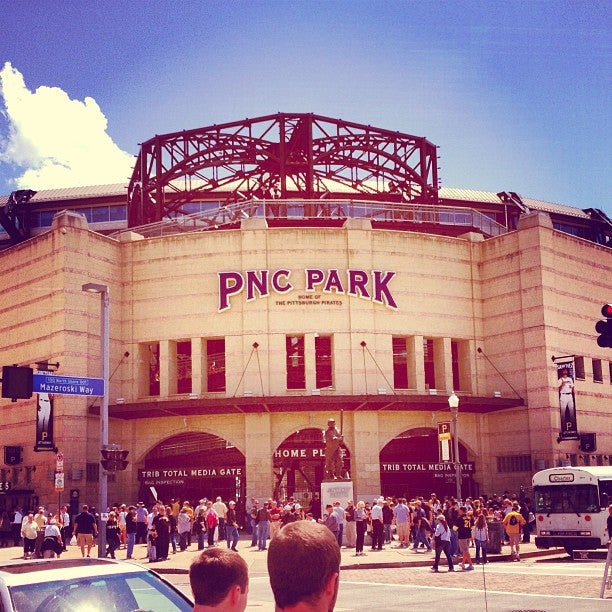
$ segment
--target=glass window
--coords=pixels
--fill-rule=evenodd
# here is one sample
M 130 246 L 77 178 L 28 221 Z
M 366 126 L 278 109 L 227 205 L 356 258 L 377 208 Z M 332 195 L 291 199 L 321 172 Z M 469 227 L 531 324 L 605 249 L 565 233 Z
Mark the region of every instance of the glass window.
M 315 357 L 316 379 L 316 388 L 319 389 L 333 386 L 332 363 L 332 336 L 315 336 Z
M 575 356 L 574 360 L 575 366 L 575 375 L 576 379 L 585 380 L 585 374 L 584 357 L 580 356 Z
M 177 350 L 177 393 L 191 393 L 192 389 L 192 368 L 191 345 L 191 341 L 179 341 L 176 346 Z
M 92 208 L 91 217 L 91 223 L 102 222 L 108 222 L 109 218 L 109 206 L 104 206 L 102 207 L 98 207 Z
M 220 339 L 210 339 L 206 341 L 207 378 L 207 392 L 224 392 L 226 389 L 226 369 L 225 346 L 225 338 Z
M 160 396 L 160 363 L 159 359 L 160 355 L 160 350 L 159 343 L 154 343 L 148 345 L 149 359 L 149 396 Z
M 393 337 L 392 340 L 393 365 L 394 381 L 394 388 L 399 389 L 409 389 L 408 371 L 407 350 L 406 337 Z
M 426 386 L 430 389 L 436 389 L 435 371 L 434 352 L 434 343 L 433 339 L 423 338 L 424 358 L 425 380 Z
M 555 513 L 569 513 L 574 514 L 588 512 L 598 512 L 600 509 L 597 486 L 591 485 L 567 485 L 565 486 L 540 486 L 534 487 L 535 509 L 536 512 Z
M 594 382 L 603 382 L 603 378 L 602 363 L 601 359 L 593 359 L 592 362 L 593 374 L 593 378 Z
M 305 371 L 304 348 L 304 336 L 286 336 L 286 361 L 287 383 L 287 389 L 305 389 Z
M 127 220 L 127 205 L 120 205 L 118 206 L 109 206 L 109 219 L 112 221 L 123 221 Z
M 498 473 L 523 472 L 532 472 L 531 455 L 517 455 L 515 456 L 500 456 L 496 458 L 497 462 L 497 469 Z
M 86 482 L 99 482 L 99 475 L 100 463 L 86 463 Z
M 461 390 L 460 379 L 459 356 L 459 344 L 455 341 L 451 341 L 451 358 L 452 364 L 453 386 L 453 390 Z

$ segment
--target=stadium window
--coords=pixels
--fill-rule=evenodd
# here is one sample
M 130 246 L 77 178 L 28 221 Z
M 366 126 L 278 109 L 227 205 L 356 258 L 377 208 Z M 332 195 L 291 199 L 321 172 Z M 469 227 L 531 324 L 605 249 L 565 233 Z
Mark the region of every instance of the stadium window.
M 584 357 L 580 356 L 575 356 L 574 360 L 575 370 L 575 378 L 581 380 L 585 380 L 586 377 L 585 374 Z
M 120 205 L 118 206 L 109 206 L 109 221 L 123 221 L 127 220 L 127 205 Z
M 423 341 L 424 361 L 425 379 L 425 385 L 430 389 L 436 389 L 435 371 L 434 350 L 434 340 L 429 338 L 424 338 Z
M 286 359 L 287 389 L 305 389 L 305 370 L 304 347 L 304 337 L 297 335 L 286 335 Z
M 86 465 L 86 482 L 99 482 L 99 476 L 100 464 L 96 462 L 89 463 L 89 461 Z
M 523 472 L 531 472 L 532 468 L 531 455 L 514 455 L 512 456 L 500 456 L 496 457 L 497 467 L 497 472 L 500 473 Z
M 602 363 L 601 359 L 596 359 L 592 359 L 593 378 L 594 382 L 603 383 L 603 378 Z
M 393 370 L 394 376 L 394 389 L 409 389 L 408 378 L 407 342 L 405 337 L 392 337 Z
M 148 346 L 148 361 L 149 365 L 148 372 L 148 391 L 150 396 L 160 396 L 160 364 L 159 360 L 160 354 L 160 350 L 159 343 L 150 343 Z
M 612 386 L 612 362 L 608 362 L 609 376 L 609 381 Z
M 328 335 L 320 335 L 315 337 L 315 358 L 316 380 L 316 388 L 319 389 L 333 386 L 332 350 L 332 337 Z
M 459 356 L 459 344 L 455 341 L 451 341 L 451 361 L 452 365 L 453 387 L 454 390 L 461 390 L 460 379 Z
M 210 339 L 206 341 L 207 384 L 207 392 L 224 392 L 226 389 L 226 367 L 225 344 L 225 338 L 219 339 Z
M 191 393 L 192 389 L 192 356 L 191 341 L 178 341 L 176 345 L 177 375 L 177 393 Z

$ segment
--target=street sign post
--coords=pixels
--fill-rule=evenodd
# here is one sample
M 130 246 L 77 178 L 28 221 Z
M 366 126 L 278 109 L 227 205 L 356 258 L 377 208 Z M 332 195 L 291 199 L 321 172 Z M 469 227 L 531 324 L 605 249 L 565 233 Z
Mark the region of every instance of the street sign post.
M 46 373 L 34 373 L 33 378 L 32 391 L 35 393 L 41 393 L 67 395 L 74 395 L 100 397 L 104 395 L 104 379 L 97 378 L 62 376 Z

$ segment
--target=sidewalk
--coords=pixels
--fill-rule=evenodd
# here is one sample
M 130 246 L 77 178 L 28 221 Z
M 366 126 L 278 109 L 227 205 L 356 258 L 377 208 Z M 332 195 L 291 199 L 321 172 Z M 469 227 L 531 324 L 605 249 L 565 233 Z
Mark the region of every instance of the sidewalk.
M 355 557 L 354 549 L 341 548 L 341 569 L 353 569 L 426 567 L 432 565 L 435 553 L 425 552 L 423 548 L 417 552 L 404 548 L 398 548 L 396 542 L 385 546 L 382 551 L 371 551 L 369 546 L 364 548 L 366 556 Z M 150 563 L 147 559 L 146 545 L 140 544 L 135 547 L 133 562 L 153 569 L 159 573 L 187 573 L 191 563 L 198 553 L 197 544 L 193 543 L 188 550 L 170 555 L 167 561 Z M 243 535 L 238 545 L 238 551 L 248 563 L 250 575 L 267 575 L 267 551 L 258 551 L 256 547 L 250 548 L 250 536 Z M 564 549 L 538 550 L 533 542 L 528 544 L 521 544 L 520 553 L 523 560 L 536 557 L 557 556 L 566 556 Z M 0 548 L 0 563 L 23 558 L 23 549 L 19 547 Z M 506 544 L 502 549 L 502 554 L 488 554 L 489 562 L 510 562 L 510 547 Z M 62 558 L 81 558 L 81 552 L 77 546 L 68 546 L 68 551 L 62 554 Z M 116 558 L 124 561 L 127 552 L 123 549 L 116 551 Z M 93 547 L 91 556 L 97 556 L 97 547 Z M 447 560 L 442 556 L 441 565 L 445 566 Z M 472 548 L 471 553 L 473 558 L 476 552 Z M 226 546 L 224 541 L 219 546 Z

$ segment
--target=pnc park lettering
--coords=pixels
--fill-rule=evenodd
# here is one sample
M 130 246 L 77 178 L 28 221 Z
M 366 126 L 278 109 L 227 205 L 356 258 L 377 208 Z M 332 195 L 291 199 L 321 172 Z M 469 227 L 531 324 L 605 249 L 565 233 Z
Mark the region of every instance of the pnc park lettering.
M 396 273 L 375 270 L 368 272 L 364 270 L 350 269 L 343 274 L 336 269 L 323 270 L 319 269 L 304 269 L 304 291 L 343 294 L 370 300 L 396 310 L 397 306 L 390 289 L 389 284 Z M 231 308 L 230 298 L 245 292 L 247 302 L 269 296 L 271 291 L 284 296 L 295 289 L 290 280 L 292 272 L 286 269 L 274 270 L 251 270 L 243 273 L 234 271 L 218 272 L 219 313 Z

